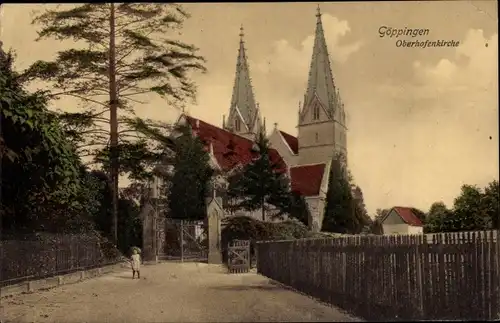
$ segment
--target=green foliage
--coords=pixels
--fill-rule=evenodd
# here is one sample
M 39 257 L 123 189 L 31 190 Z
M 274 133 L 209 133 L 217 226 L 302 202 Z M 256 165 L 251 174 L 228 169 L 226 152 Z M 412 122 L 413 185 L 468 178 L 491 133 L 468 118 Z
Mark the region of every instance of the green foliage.
M 475 186 L 467 185 L 462 186 L 461 193 L 455 200 L 451 211 L 441 202 L 434 203 L 431 207 L 426 219 L 425 228 L 425 232 L 448 232 L 467 231 L 497 229 L 499 216 L 499 184 L 496 180 L 489 183 L 483 190 Z
M 500 230 L 500 188 L 499 181 L 495 180 L 488 184 L 484 189 L 482 197 L 481 203 L 483 214 L 487 217 L 489 226 L 493 229 Z
M 309 236 L 308 228 L 302 223 L 296 220 L 289 220 L 277 223 L 260 221 L 251 217 L 245 216 L 233 216 L 223 219 L 221 235 L 222 250 L 226 249 L 230 241 L 235 240 L 251 240 L 251 251 L 253 255 L 255 246 L 255 242 L 259 241 L 280 240 L 289 240 L 305 238 Z
M 308 237 L 309 233 L 307 226 L 303 223 L 297 220 L 291 219 L 293 220 L 288 220 L 281 222 L 269 222 L 265 225 L 269 226 L 270 240 L 286 240 L 299 239 Z
M 271 236 L 270 228 L 266 224 L 269 222 L 263 222 L 247 216 L 233 216 L 223 219 L 221 235 L 221 242 L 223 247 L 226 247 L 230 241 L 235 240 L 249 240 L 254 241 L 265 240 L 269 240 Z
M 354 209 L 355 217 L 360 225 L 361 233 L 371 233 L 371 229 L 373 224 L 373 222 L 368 213 L 365 206 L 363 194 L 361 189 L 359 186 L 355 186 L 351 193 L 353 197 L 354 201 Z
M 119 169 L 123 172 L 129 172 L 142 179 L 149 164 L 141 162 L 148 157 L 148 146 L 143 143 L 146 138 L 128 126 L 127 120 L 135 117 L 133 105 L 145 103 L 152 92 L 167 100 L 166 106 L 180 108 L 187 100 L 195 98 L 195 87 L 190 78 L 190 71 L 205 71 L 203 58 L 197 54 L 198 49 L 177 39 L 177 34 L 185 19 L 189 17 L 180 5 L 167 3 L 149 4 L 136 4 L 128 3 L 116 4 L 86 3 L 49 10 L 35 16 L 33 22 L 38 28 L 38 42 L 48 39 L 67 40 L 74 40 L 74 47 L 59 51 L 53 61 L 37 61 L 23 73 L 23 77 L 28 80 L 44 81 L 51 87 L 51 98 L 58 98 L 63 95 L 72 97 L 81 101 L 80 110 L 75 113 L 63 112 L 61 116 L 67 135 L 71 137 L 81 155 L 97 156 L 96 162 L 105 165 L 108 153 L 109 127 L 110 119 L 105 116 L 109 112 L 112 85 L 116 85 L 119 113 L 119 165 L 127 164 Z M 114 49 L 116 60 L 110 61 L 110 49 Z M 149 125 L 156 125 L 151 120 L 145 120 Z M 110 30 L 112 25 L 114 29 L 114 37 Z M 114 20 L 110 19 L 114 11 Z M 111 40 L 115 45 L 111 48 Z
M 266 220 L 265 216 L 270 204 L 276 207 L 279 211 L 276 217 L 280 216 L 284 213 L 290 212 L 290 194 L 288 181 L 284 173 L 280 171 L 280 166 L 271 161 L 269 153 L 269 143 L 264 133 L 260 133 L 252 152 L 255 156 L 254 161 L 243 167 L 242 171 L 233 175 L 229 179 L 229 185 L 227 194 L 230 201 L 232 201 L 231 209 L 241 209 L 249 211 L 261 210 L 262 214 L 262 220 Z
M 181 126 L 175 131 L 180 135 L 174 139 L 167 137 L 156 137 L 167 147 L 171 147 L 175 149 L 173 156 L 164 155 L 163 164 L 173 167 L 173 172 L 165 172 L 158 174 L 169 184 L 167 202 L 170 212 L 169 217 L 178 219 L 193 220 L 205 219 L 206 211 L 205 199 L 208 195 L 209 191 L 209 184 L 214 171 L 209 164 L 209 156 L 205 149 L 203 144 L 199 138 L 192 135 L 191 130 L 187 127 Z
M 141 139 L 136 142 L 131 142 L 119 143 L 117 148 L 118 152 L 119 166 L 119 172 L 121 176 L 127 174 L 129 179 L 133 181 L 144 182 L 152 179 L 153 174 L 151 170 L 159 158 L 159 153 L 155 152 L 158 150 L 153 149 L 146 139 Z M 95 158 L 95 162 L 101 164 L 104 169 L 110 169 L 111 154 L 109 145 L 106 148 L 96 152 Z
M 139 205 L 128 199 L 121 198 L 119 201 L 118 233 L 118 241 L 117 248 L 124 254 L 128 254 L 131 246 L 142 246 L 142 222 L 140 218 L 140 210 Z M 139 251 L 140 254 L 140 249 L 136 247 Z
M 90 224 L 81 216 L 95 206 L 87 203 L 89 197 L 85 191 L 85 178 L 82 177 L 80 160 L 71 144 L 67 141 L 56 116 L 47 109 L 47 98 L 44 92 L 29 93 L 23 89 L 23 79 L 12 69 L 13 59 L 10 53 L 0 57 L 0 94 L 2 141 L 2 206 L 3 228 L 13 230 L 58 230 L 63 227 L 69 230 L 81 230 Z
M 109 239 L 112 239 L 112 191 L 110 179 L 107 174 L 102 171 L 93 170 L 89 173 L 89 177 L 94 184 L 94 191 L 96 195 L 96 199 L 100 202 L 97 210 L 92 213 L 92 219 L 95 225 L 95 228 L 104 236 Z
M 431 233 L 453 231 L 452 229 L 454 225 L 454 219 L 452 210 L 449 210 L 443 202 L 436 202 L 432 204 L 428 213 L 427 220 L 424 226 L 424 232 Z
M 254 241 L 277 240 L 287 240 L 304 238 L 308 236 L 308 231 L 306 226 L 301 222 L 294 220 L 289 220 L 281 222 L 268 222 L 260 221 L 251 217 L 245 216 L 233 216 L 224 219 L 222 224 L 223 228 L 221 234 L 221 241 L 223 246 L 227 246 L 230 241 L 235 240 L 249 240 Z
M 455 199 L 453 209 L 454 216 L 453 217 L 453 229 L 463 231 L 461 230 L 469 231 L 487 228 L 489 225 L 489 219 L 485 213 L 482 203 L 483 192 L 478 187 L 469 185 L 464 185 L 461 190 L 461 194 Z
M 289 214 L 289 218 L 298 220 L 306 226 L 309 224 L 310 212 L 304 197 L 300 195 L 300 194 L 296 192 L 291 192 L 291 200 L 289 212 L 286 212 Z
M 364 227 L 368 224 L 367 220 L 368 216 L 360 199 L 356 200 L 352 192 L 349 173 L 341 161 L 341 158 L 335 158 L 332 162 L 329 179 L 329 183 L 326 200 L 326 204 L 323 222 L 322 231 L 342 233 L 361 233 Z

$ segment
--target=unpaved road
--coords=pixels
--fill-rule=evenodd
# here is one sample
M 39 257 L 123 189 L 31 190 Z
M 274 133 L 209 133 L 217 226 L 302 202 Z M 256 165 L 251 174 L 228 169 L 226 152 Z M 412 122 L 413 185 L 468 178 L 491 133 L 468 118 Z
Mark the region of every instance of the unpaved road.
M 298 322 L 359 321 L 330 306 L 324 305 L 308 297 L 282 287 L 257 274 L 226 274 L 219 266 L 191 263 L 162 263 L 141 268 L 142 279 L 131 280 L 131 272 L 124 270 L 72 285 L 61 286 L 55 289 L 1 299 L 1 317 L 3 322 L 151 322 L 279 322 L 293 321 Z

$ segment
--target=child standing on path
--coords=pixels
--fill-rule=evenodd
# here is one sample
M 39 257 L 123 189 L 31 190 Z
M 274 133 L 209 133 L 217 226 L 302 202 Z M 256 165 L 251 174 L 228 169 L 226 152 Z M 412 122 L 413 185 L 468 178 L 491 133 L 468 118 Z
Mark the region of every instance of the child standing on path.
M 132 252 L 131 261 L 132 268 L 133 274 L 133 279 L 135 279 L 135 275 L 137 271 L 137 276 L 139 280 L 140 278 L 140 270 L 141 258 L 136 248 L 133 248 Z

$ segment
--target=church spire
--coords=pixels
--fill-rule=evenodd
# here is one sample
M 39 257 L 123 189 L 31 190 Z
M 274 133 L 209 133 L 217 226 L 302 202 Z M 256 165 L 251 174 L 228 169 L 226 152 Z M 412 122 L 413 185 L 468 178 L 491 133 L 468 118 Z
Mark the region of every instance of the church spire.
M 228 123 L 227 127 L 238 133 L 246 133 L 253 132 L 256 125 L 261 123 L 258 111 L 258 106 L 256 102 L 251 82 L 245 48 L 243 26 L 240 27 L 240 39 L 238 55 L 236 69 L 236 73 L 228 119 Z
M 304 106 L 308 106 L 316 95 L 319 99 L 322 105 L 331 113 L 335 106 L 336 94 L 333 76 L 331 69 L 328 51 L 322 24 L 320 7 L 318 6 L 316 15 L 317 19 L 312 59 L 310 67 L 307 91 L 306 92 Z

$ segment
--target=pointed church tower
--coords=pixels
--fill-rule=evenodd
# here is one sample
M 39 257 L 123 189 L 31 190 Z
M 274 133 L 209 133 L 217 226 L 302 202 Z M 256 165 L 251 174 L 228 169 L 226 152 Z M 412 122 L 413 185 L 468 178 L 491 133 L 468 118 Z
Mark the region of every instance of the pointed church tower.
M 224 116 L 223 126 L 225 129 L 253 140 L 260 130 L 263 125 L 262 123 L 258 104 L 256 103 L 250 77 L 248 64 L 243 39 L 243 26 L 240 29 L 240 42 L 236 68 L 236 73 L 228 119 L 226 120 Z
M 346 137 L 347 129 L 345 123 L 345 119 L 344 106 L 338 90 L 335 85 L 321 19 L 321 15 L 319 5 L 316 15 L 317 19 L 313 52 L 310 68 L 307 88 L 304 98 L 303 106 L 299 111 L 298 133 L 299 151 L 299 165 L 328 162 L 339 153 L 347 156 Z

